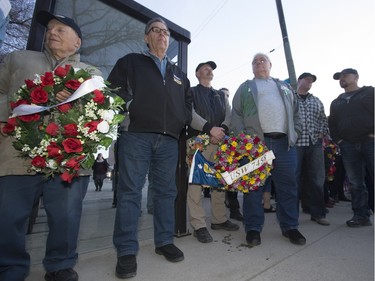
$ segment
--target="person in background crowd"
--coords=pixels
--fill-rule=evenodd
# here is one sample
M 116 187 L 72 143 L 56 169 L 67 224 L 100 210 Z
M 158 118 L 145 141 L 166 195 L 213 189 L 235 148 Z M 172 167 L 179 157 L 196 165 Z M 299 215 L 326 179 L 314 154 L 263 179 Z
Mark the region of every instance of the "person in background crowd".
M 93 172 L 93 176 L 95 187 L 96 188 L 95 191 L 101 191 L 102 189 L 103 184 L 104 180 L 107 176 L 108 168 L 109 170 L 109 165 L 107 161 L 103 156 L 102 153 L 99 153 L 92 167 Z
M 298 81 L 296 97 L 299 104 L 300 115 L 303 123 L 302 132 L 299 136 L 296 143 L 297 153 L 297 163 L 298 163 L 296 176 L 298 181 L 302 208 L 311 214 L 311 220 L 321 225 L 331 225 L 326 218 L 325 200 L 324 196 L 325 168 L 323 145 L 323 138 L 329 135 L 327 119 L 324 111 L 324 107 L 320 99 L 309 92 L 313 84 L 317 79 L 315 75 L 305 72 L 298 77 Z
M 18 152 L 12 147 L 13 137 L 0 135 L 0 156 L 2 160 L 0 164 L 0 224 L 2 229 L 0 233 L 0 280 L 24 280 L 30 271 L 30 258 L 25 249 L 25 235 L 27 228 L 29 215 L 35 201 L 43 194 L 43 203 L 46 211 L 49 230 L 46 245 L 46 249 L 43 264 L 47 272 L 44 278 L 48 281 L 73 281 L 78 280 L 78 273 L 73 269 L 78 258 L 77 247 L 77 241 L 82 210 L 82 203 L 86 193 L 89 182 L 89 173 L 73 179 L 71 183 L 63 182 L 59 176 L 46 180 L 44 175 L 40 173 L 36 174 L 29 171 L 30 161 L 18 157 Z M 59 66 L 70 65 L 77 68 L 92 69 L 94 74 L 98 75 L 102 74 L 98 70 L 80 61 L 79 51 L 82 41 L 82 34 L 80 29 L 73 19 L 59 15 L 54 15 L 42 10 L 37 14 L 36 19 L 38 23 L 47 28 L 45 38 L 45 51 L 39 52 L 25 50 L 12 52 L 3 61 L 0 66 L 0 94 L 8 97 L 16 92 L 26 79 L 34 79 L 35 75 L 54 70 Z M 1 99 L 0 106 L 0 122 L 6 122 L 10 113 L 8 99 Z M 66 90 L 55 94 L 58 101 L 64 101 L 70 94 Z M 1 133 L 5 123 L 1 123 L 0 127 Z
M 273 160 L 272 181 L 274 183 L 277 200 L 276 211 L 282 234 L 289 239 L 292 244 L 303 245 L 307 242 L 305 238 L 298 230 L 298 224 L 299 213 L 297 208 L 298 200 L 298 187 L 296 179 L 297 157 L 295 145 L 298 135 L 302 130 L 302 124 L 299 116 L 298 103 L 293 92 L 286 83 L 270 76 L 272 64 L 268 56 L 262 53 L 257 53 L 252 60 L 252 69 L 255 76 L 253 80 L 248 80 L 241 84 L 236 92 L 232 104 L 233 104 L 231 124 L 231 129 L 237 134 L 241 132 L 257 136 L 264 140 L 268 148 L 273 151 L 276 158 Z M 264 224 L 264 208 L 262 202 L 264 185 L 257 190 L 244 194 L 243 203 L 244 224 L 246 233 L 246 240 L 250 246 L 256 246 L 261 244 L 260 234 Z
M 228 127 L 230 123 L 231 106 L 224 92 L 216 90 L 211 86 L 211 82 L 214 76 L 212 71 L 216 68 L 216 64 L 212 61 L 199 63 L 196 69 L 196 76 L 199 82 L 197 86 L 191 87 L 190 91 L 193 99 L 193 117 L 190 126 L 190 134 L 197 135 L 202 132 L 210 136 L 210 143 L 202 153 L 206 160 L 213 162 L 219 143 L 228 132 Z M 202 186 L 195 184 L 189 184 L 187 195 L 187 203 L 189 211 L 189 221 L 194 230 L 194 235 L 200 243 L 208 243 L 214 241 L 207 228 L 205 217 L 205 211 L 202 204 L 202 198 L 201 194 Z M 222 229 L 230 231 L 238 230 L 239 226 L 233 223 L 226 218 L 225 197 L 225 192 L 214 189 L 211 190 L 211 229 L 215 230 Z
M 154 238 L 155 253 L 164 256 L 169 262 L 178 262 L 184 260 L 184 253 L 174 245 L 175 201 L 177 195 L 176 180 L 176 173 L 178 154 L 178 140 L 185 126 L 190 124 L 192 111 L 191 98 L 189 94 L 190 83 L 185 73 L 167 57 L 166 53 L 169 45 L 170 32 L 165 21 L 159 17 L 149 20 L 145 27 L 144 40 L 149 49 L 141 53 L 130 53 L 117 61 L 108 78 L 113 88 L 120 88 L 118 93 L 126 102 L 126 110 L 129 114 L 129 123 L 126 131 L 121 129 L 117 144 L 118 161 L 116 163 L 118 170 L 117 205 L 114 229 L 113 240 L 117 253 L 116 276 L 123 279 L 135 276 L 137 272 L 137 265 L 136 256 L 139 250 L 139 245 L 137 235 L 138 222 L 141 211 L 141 203 L 142 191 L 149 169 L 152 174 Z
M 340 94 L 336 99 L 332 101 L 330 108 L 330 115 L 328 120 L 331 136 L 334 142 L 338 144 L 340 148 L 343 163 L 350 185 L 350 190 L 352 203 L 352 207 L 354 214 L 352 218 L 345 223 L 350 227 L 371 226 L 370 215 L 371 213 L 368 204 L 368 190 L 366 186 L 366 172 L 373 183 L 374 181 L 374 87 L 370 86 L 359 87 L 358 82 L 359 76 L 357 70 L 350 67 L 332 75 L 334 80 L 339 80 L 340 87 L 344 89 L 344 93 Z

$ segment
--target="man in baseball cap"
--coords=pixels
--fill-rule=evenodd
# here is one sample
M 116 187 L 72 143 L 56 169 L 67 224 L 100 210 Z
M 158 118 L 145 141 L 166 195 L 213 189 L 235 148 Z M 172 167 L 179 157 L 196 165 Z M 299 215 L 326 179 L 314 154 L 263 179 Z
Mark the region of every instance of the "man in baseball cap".
M 212 70 L 216 69 L 217 66 L 215 62 L 211 61 L 209 61 L 205 62 L 199 63 L 197 67 L 196 68 L 196 72 L 198 72 L 201 67 L 207 64 L 211 66 Z
M 352 68 L 345 68 L 347 69 L 343 69 L 341 72 L 337 72 L 333 75 L 333 79 L 335 80 L 339 80 L 342 73 L 343 74 L 353 74 L 358 75 L 358 74 L 357 70 L 356 70 Z
M 53 19 L 54 19 L 70 27 L 77 33 L 78 37 L 82 40 L 82 35 L 81 31 L 79 27 L 74 20 L 68 17 L 61 15 L 54 15 L 46 11 L 42 11 L 37 14 L 36 18 L 39 23 L 45 27 L 47 27 L 48 23 Z
M 316 76 L 310 73 L 306 72 L 302 73 L 298 78 L 298 80 L 305 79 L 303 78 L 311 77 L 313 79 L 312 82 L 315 82 L 317 78 Z

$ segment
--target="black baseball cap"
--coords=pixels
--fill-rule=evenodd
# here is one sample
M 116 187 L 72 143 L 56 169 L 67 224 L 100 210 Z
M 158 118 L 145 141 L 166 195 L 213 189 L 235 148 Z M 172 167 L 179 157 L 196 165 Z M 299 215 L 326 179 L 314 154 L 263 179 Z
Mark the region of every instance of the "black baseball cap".
M 352 68 L 348 68 L 341 71 L 342 72 L 337 72 L 333 75 L 333 79 L 335 80 L 339 80 L 340 79 L 340 75 L 343 74 L 353 74 L 358 75 L 358 74 L 357 70 L 356 70 Z
M 317 79 L 318 78 L 314 75 L 310 73 L 306 72 L 302 73 L 298 78 L 298 80 L 303 79 L 308 77 L 312 77 L 313 78 L 313 82 L 315 82 Z
M 209 64 L 213 70 L 216 69 L 217 66 L 215 62 L 211 61 L 206 61 L 208 62 L 203 62 L 199 64 L 198 65 L 196 68 L 196 73 L 203 65 L 208 64 Z
M 48 23 L 53 19 L 54 19 L 70 27 L 76 32 L 80 39 L 82 39 L 82 35 L 81 31 L 79 27 L 74 20 L 68 17 L 61 15 L 54 15 L 46 11 L 41 11 L 37 14 L 36 18 L 39 23 L 45 27 L 47 27 Z

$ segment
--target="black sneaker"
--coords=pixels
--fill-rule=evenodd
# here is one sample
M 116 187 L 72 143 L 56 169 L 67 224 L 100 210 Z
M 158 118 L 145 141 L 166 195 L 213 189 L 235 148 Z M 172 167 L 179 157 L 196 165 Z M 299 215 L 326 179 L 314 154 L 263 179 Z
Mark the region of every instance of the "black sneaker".
M 235 231 L 239 229 L 239 227 L 238 225 L 231 222 L 231 221 L 228 220 L 223 223 L 219 224 L 211 224 L 211 229 L 216 230 L 222 229 L 224 230 L 231 231 Z
M 352 227 L 371 226 L 372 225 L 371 220 L 370 222 L 369 218 L 354 218 L 354 217 L 350 220 L 349 220 L 346 222 L 347 226 Z
M 238 211 L 236 212 L 230 213 L 230 218 L 233 219 L 237 220 L 238 221 L 243 221 L 243 215 Z
M 199 242 L 204 243 L 209 243 L 213 241 L 213 239 L 209 232 L 208 231 L 206 227 L 204 227 L 197 230 L 194 230 L 193 235 L 193 236 L 197 238 Z
M 253 247 L 261 244 L 260 232 L 253 230 L 249 230 L 251 231 L 248 231 L 246 236 L 246 240 L 248 244 L 249 245 Z
M 158 255 L 163 255 L 168 261 L 173 262 L 178 262 L 184 260 L 184 256 L 183 252 L 179 249 L 173 244 L 166 244 L 168 245 L 163 245 L 165 246 L 155 248 L 155 253 L 160 254 Z
M 137 267 L 136 256 L 134 255 L 127 255 L 119 257 L 118 256 L 117 263 L 115 273 L 116 277 L 121 279 L 125 279 L 130 278 L 136 276 Z
M 48 281 L 78 281 L 78 276 L 77 272 L 74 269 L 70 268 L 66 268 L 68 269 L 64 269 L 53 272 L 47 272 L 44 277 L 45 280 Z
M 304 245 L 306 242 L 306 238 L 296 229 L 293 229 L 286 231 L 282 233 L 284 237 L 285 237 L 289 238 L 290 242 L 297 245 Z

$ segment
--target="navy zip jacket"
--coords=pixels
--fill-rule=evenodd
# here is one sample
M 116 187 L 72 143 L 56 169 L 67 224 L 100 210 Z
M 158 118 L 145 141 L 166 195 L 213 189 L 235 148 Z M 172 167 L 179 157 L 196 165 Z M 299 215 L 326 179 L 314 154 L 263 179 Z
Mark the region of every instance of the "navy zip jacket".
M 189 91 L 190 83 L 185 73 L 179 68 L 168 60 L 164 80 L 159 69 L 151 57 L 145 54 L 130 53 L 117 61 L 108 78 L 112 88 L 121 88 L 117 94 L 125 100 L 126 104 L 126 109 L 129 113 L 130 122 L 127 130 L 130 132 L 157 133 L 168 135 L 178 139 L 185 125 L 190 124 L 192 113 L 192 99 Z

